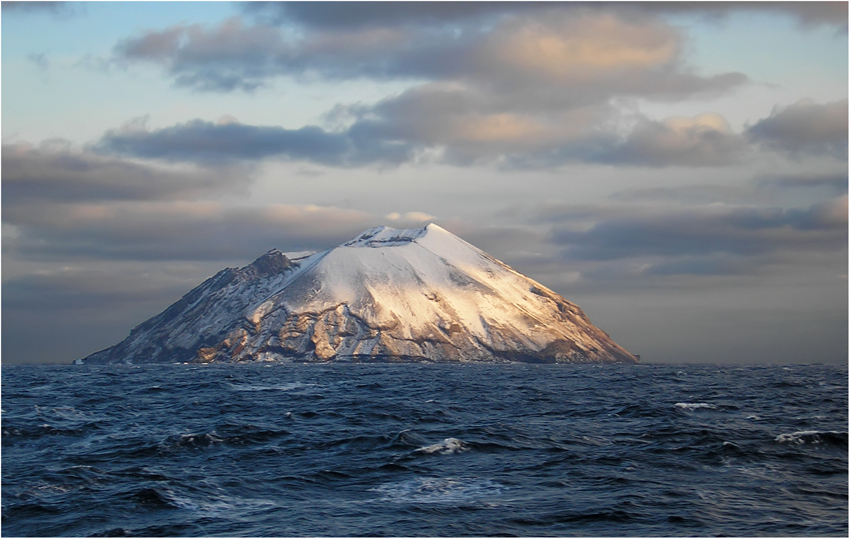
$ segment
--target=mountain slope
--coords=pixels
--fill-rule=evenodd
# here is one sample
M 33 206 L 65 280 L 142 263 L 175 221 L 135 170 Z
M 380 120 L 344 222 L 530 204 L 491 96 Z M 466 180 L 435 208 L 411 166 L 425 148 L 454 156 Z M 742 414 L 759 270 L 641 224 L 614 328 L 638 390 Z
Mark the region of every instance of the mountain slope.
M 310 361 L 501 361 L 558 362 L 637 362 L 636 358 L 617 345 L 605 333 L 592 325 L 579 307 L 434 224 L 418 229 L 371 228 L 341 246 L 319 253 L 288 256 L 274 249 L 242 269 L 226 268 L 200 285 L 168 309 L 133 329 L 129 337 L 117 345 L 77 361 L 82 363 L 213 362 L 296 359 Z

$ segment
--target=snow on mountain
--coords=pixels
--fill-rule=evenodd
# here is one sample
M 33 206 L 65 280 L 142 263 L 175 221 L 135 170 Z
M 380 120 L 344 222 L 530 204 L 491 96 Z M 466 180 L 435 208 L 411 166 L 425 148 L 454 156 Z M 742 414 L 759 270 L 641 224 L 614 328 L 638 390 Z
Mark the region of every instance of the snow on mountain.
M 158 315 L 135 327 L 126 340 L 77 362 L 110 363 L 274 361 L 416 361 L 637 362 L 635 357 L 617 345 L 602 331 L 593 326 L 579 307 L 436 225 L 413 229 L 371 228 L 350 241 L 328 251 L 288 253 L 272 250 L 244 268 L 222 270 Z

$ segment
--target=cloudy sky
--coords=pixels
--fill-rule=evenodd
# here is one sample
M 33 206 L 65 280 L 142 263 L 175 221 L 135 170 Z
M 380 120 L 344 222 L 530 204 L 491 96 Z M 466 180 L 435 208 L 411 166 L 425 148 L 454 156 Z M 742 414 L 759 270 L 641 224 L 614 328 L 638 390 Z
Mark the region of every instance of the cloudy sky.
M 593 322 L 646 362 L 770 363 L 847 363 L 848 16 L 846 3 L 203 3 L 2 3 L 2 363 L 66 363 L 115 343 L 222 267 L 245 265 L 271 248 L 289 251 L 330 248 L 379 223 L 402 228 L 437 223 L 582 306 Z

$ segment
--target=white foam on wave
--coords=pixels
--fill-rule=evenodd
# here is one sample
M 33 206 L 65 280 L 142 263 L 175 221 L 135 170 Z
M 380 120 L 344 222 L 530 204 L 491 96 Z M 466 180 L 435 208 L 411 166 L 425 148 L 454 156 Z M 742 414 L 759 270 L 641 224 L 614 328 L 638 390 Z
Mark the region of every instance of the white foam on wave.
M 214 431 L 202 434 L 194 433 L 181 435 L 175 439 L 173 439 L 177 446 L 211 445 L 225 441 Z
M 716 409 L 715 405 L 707 403 L 676 403 L 675 407 L 686 410 L 705 409 Z
M 231 388 L 237 391 L 244 391 L 248 392 L 259 391 L 290 391 L 299 389 L 315 387 L 318 384 L 310 383 L 293 382 L 279 385 L 245 384 L 229 384 Z
M 370 491 L 378 493 L 381 497 L 379 501 L 399 503 L 439 504 L 455 504 L 473 502 L 500 494 L 506 487 L 490 480 L 453 478 L 418 478 L 411 480 L 387 484 L 370 489 Z
M 841 436 L 842 434 L 846 435 L 847 434 L 836 431 L 821 431 L 812 430 L 808 431 L 799 431 L 788 434 L 780 434 L 774 440 L 779 443 L 791 443 L 798 444 L 810 443 L 817 444 L 821 442 L 821 437 L 825 435 L 830 436 Z
M 414 451 L 428 454 L 451 454 L 465 451 L 469 448 L 463 441 L 455 438 L 447 438 L 441 442 L 417 449 Z
M 183 510 L 200 513 L 210 517 L 219 517 L 231 515 L 235 512 L 241 512 L 270 509 L 278 505 L 271 500 L 236 497 L 223 497 L 207 498 L 199 500 L 192 499 L 187 494 L 179 495 L 171 490 L 164 490 L 162 493 L 167 500 L 176 507 Z
M 64 421 L 78 421 L 91 422 L 107 420 L 107 416 L 102 415 L 76 409 L 72 406 L 63 406 L 53 407 L 34 405 L 34 409 L 37 415 L 41 419 L 56 422 L 57 420 Z

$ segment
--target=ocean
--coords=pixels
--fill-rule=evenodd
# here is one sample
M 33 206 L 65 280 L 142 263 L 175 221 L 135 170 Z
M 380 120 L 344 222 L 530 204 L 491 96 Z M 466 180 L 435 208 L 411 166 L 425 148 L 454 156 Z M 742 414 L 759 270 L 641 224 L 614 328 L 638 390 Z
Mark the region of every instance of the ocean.
M 2 366 L 2 536 L 422 536 L 848 536 L 848 372 L 846 366 L 363 364 L 241 364 L 227 365 L 65 366 Z

